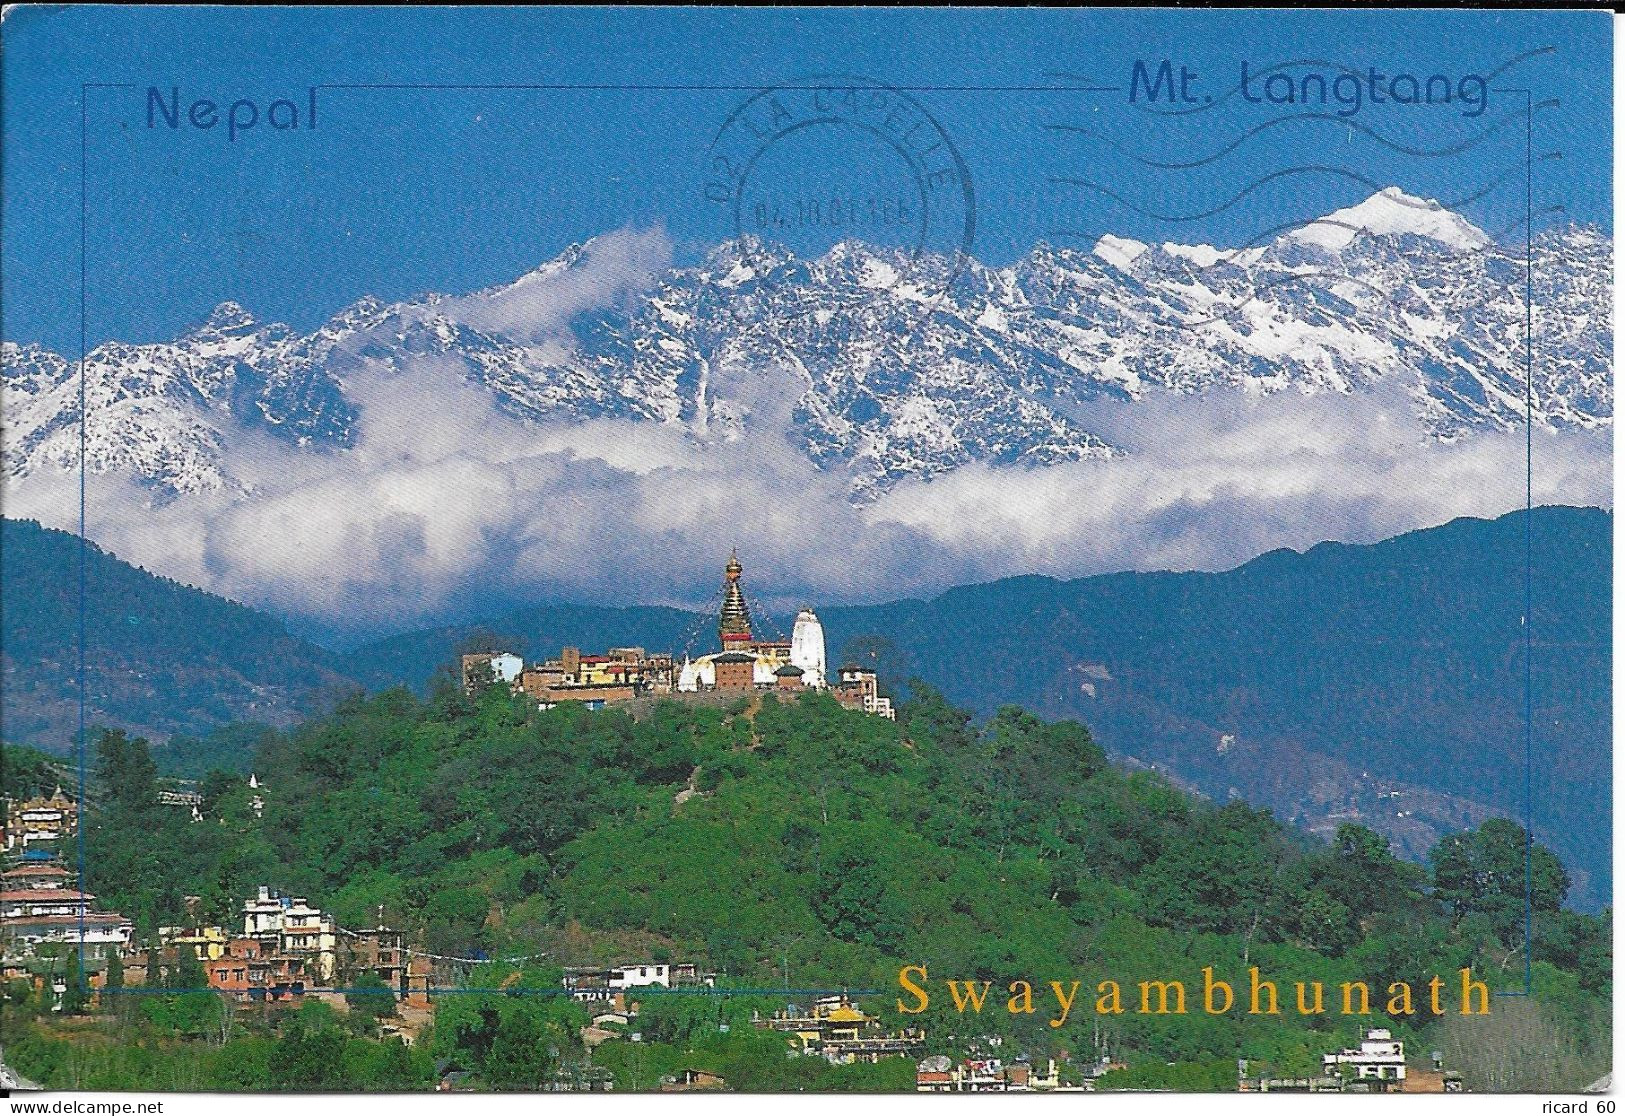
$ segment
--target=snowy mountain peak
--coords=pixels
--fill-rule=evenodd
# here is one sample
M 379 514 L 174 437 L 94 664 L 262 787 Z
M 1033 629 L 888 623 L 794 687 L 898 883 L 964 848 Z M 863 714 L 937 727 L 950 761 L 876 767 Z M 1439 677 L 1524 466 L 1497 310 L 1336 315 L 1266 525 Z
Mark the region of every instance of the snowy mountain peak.
M 511 285 L 517 286 L 528 281 L 551 278 L 582 265 L 599 238 L 594 238 L 584 242 L 570 244 L 552 259 L 543 262 Z
M 1093 248 L 1093 254 L 1117 268 L 1127 270 L 1149 247 L 1140 241 L 1116 236 L 1108 233 L 1100 237 Z
M 771 271 L 793 260 L 794 256 L 777 245 L 765 241 L 754 234 L 745 233 L 735 238 L 718 244 L 706 253 L 703 267 L 706 272 L 727 276 L 734 284 Z
M 1003 269 L 845 241 L 812 261 L 748 236 L 717 245 L 695 266 L 661 265 L 660 245 L 623 231 L 577 245 L 511 283 L 472 294 L 434 295 L 388 304 L 364 297 L 309 334 L 255 321 L 240 305 L 223 302 L 200 329 L 161 344 L 104 343 L 86 358 L 90 468 L 128 471 L 161 492 L 237 489 L 233 444 L 244 424 L 310 453 L 356 446 L 361 417 L 356 376 L 414 370 L 460 378 L 489 392 L 499 409 L 524 421 L 622 420 L 678 426 L 706 445 L 754 433 L 788 441 L 820 468 L 839 473 L 860 502 L 904 480 L 935 477 L 972 463 L 1038 466 L 1118 454 L 1097 430 L 1099 401 L 1234 388 L 1353 394 L 1387 384 L 1409 393 L 1426 428 L 1444 439 L 1525 421 L 1523 347 L 1522 262 L 1439 204 L 1390 188 L 1263 248 L 1229 249 L 1101 236 L 1090 251 L 1044 245 Z M 1605 428 L 1613 415 L 1609 367 L 1612 241 L 1600 230 L 1570 226 L 1543 231 L 1532 243 L 1543 352 L 1534 387 L 1535 421 L 1545 427 Z M 4 474 L 16 480 L 45 469 L 78 467 L 77 366 L 37 346 L 5 344 L 3 352 L 6 429 Z M 916 277 L 935 270 L 945 279 L 923 314 Z M 1346 249 L 1396 235 L 1421 239 L 1404 251 Z
M 218 304 L 203 323 L 199 331 L 239 332 L 254 328 L 257 322 L 245 308 L 235 301 L 227 300 Z
M 1353 206 L 1337 210 L 1311 223 L 1285 234 L 1285 238 L 1317 245 L 1335 253 L 1345 248 L 1362 232 L 1383 236 L 1408 234 L 1433 240 L 1459 250 L 1481 249 L 1489 245 L 1491 240 L 1483 231 L 1460 215 L 1441 206 L 1437 201 L 1411 195 L 1396 187 L 1388 187 Z

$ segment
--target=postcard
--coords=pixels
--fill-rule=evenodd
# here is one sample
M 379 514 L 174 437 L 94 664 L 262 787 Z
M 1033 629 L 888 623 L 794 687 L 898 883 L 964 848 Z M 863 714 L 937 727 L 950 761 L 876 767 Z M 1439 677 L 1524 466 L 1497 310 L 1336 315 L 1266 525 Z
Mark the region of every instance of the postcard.
M 3 20 L 3 884 L 0 895 L 0 1088 L 61 1094 L 451 1094 L 476 1107 L 503 1093 L 1578 1094 L 1612 1087 L 1612 21 L 1600 11 L 1435 10 L 71 7 L 17 4 Z

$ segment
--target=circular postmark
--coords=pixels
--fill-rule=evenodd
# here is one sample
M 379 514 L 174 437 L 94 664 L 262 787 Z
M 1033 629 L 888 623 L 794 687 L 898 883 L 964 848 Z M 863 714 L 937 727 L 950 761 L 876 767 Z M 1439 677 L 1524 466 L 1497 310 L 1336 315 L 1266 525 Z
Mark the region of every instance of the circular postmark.
M 929 312 L 964 268 L 973 248 L 976 220 L 974 190 L 966 163 L 938 121 L 910 94 L 871 79 L 840 76 L 803 79 L 760 91 L 738 106 L 725 121 L 708 151 L 705 197 L 724 208 L 740 271 L 736 283 L 769 297 L 822 260 L 827 267 L 853 269 L 846 282 L 826 285 L 826 294 L 850 308 L 885 298 L 905 312 Z M 839 308 L 825 302 L 795 311 L 827 313 Z

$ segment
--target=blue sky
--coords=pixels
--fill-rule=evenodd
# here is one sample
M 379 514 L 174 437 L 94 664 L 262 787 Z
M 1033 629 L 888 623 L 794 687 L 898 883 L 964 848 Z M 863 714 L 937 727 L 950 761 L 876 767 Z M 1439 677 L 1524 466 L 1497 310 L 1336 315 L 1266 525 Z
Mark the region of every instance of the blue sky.
M 1213 208 L 1265 174 L 1285 168 L 1332 165 L 1445 202 L 1477 196 L 1461 210 L 1492 233 L 1523 215 L 1522 120 L 1511 121 L 1463 155 L 1429 158 L 1387 150 L 1355 126 L 1305 119 L 1265 128 L 1227 158 L 1191 171 L 1143 169 L 1121 155 L 1121 147 L 1164 162 L 1187 161 L 1296 108 L 1230 101 L 1184 117 L 1153 116 L 1127 103 L 1126 92 L 987 91 L 986 87 L 1056 86 L 1058 71 L 1125 88 L 1135 59 L 1188 65 L 1215 94 L 1234 86 L 1240 67 L 1309 59 L 1395 74 L 1487 75 L 1513 56 L 1550 47 L 1491 82 L 1562 102 L 1535 115 L 1534 153 L 1562 152 L 1536 165 L 1534 207 L 1565 205 L 1568 218 L 1608 226 L 1611 182 L 1610 27 L 1607 13 L 946 10 L 106 9 L 14 8 L 5 23 L 3 336 L 78 352 L 80 82 L 131 83 L 135 88 L 90 90 L 86 117 L 88 341 L 168 338 L 225 298 L 307 329 L 367 292 L 391 299 L 429 290 L 462 291 L 510 279 L 585 237 L 625 226 L 665 228 L 682 259 L 732 235 L 727 210 L 705 197 L 707 148 L 751 88 L 840 73 L 909 88 L 960 150 L 975 186 L 975 255 L 994 264 L 1014 260 L 1042 239 L 1085 246 L 1103 232 L 1145 239 L 1240 244 L 1271 225 L 1311 218 L 1362 199 L 1371 189 L 1343 175 L 1313 171 L 1271 180 L 1209 219 L 1171 223 L 1089 189 L 1054 185 L 1057 175 L 1098 182 L 1151 214 L 1187 214 Z M 147 128 L 147 86 L 180 87 L 183 106 L 196 99 L 304 102 L 309 85 L 362 83 L 738 86 L 734 89 L 485 91 L 330 90 L 321 94 L 318 129 L 275 132 L 262 125 L 229 143 L 224 130 Z M 1351 121 L 1409 147 L 1442 147 L 1477 136 L 1520 107 L 1520 96 L 1492 92 L 1484 115 L 1465 119 L 1458 106 L 1365 106 Z M 884 156 L 857 154 L 858 175 L 885 175 Z M 1086 127 L 1092 135 L 1051 131 L 1055 122 Z M 812 164 L 830 155 L 810 147 L 795 158 Z

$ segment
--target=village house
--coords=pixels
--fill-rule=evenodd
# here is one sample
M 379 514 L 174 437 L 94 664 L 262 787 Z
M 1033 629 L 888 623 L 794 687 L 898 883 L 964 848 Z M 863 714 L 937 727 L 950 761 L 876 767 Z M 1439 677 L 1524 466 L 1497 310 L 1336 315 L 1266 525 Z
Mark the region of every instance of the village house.
M 244 926 L 243 937 L 260 941 L 264 956 L 299 961 L 298 970 L 300 977 L 320 986 L 331 986 L 337 965 L 337 932 L 335 924 L 318 909 L 311 906 L 304 898 L 285 896 L 268 887 L 260 886 L 256 895 L 243 903 Z
M 255 1002 L 274 1002 L 298 998 L 320 986 L 319 980 L 307 968 L 308 957 L 276 949 L 264 938 L 241 937 L 231 939 L 222 957 L 203 963 L 209 986 Z
M 588 1024 L 579 1030 L 584 1046 L 590 1050 L 605 1042 L 626 1037 L 632 1033 L 631 1029 L 636 1015 L 629 1008 L 595 1012 Z
M 519 677 L 518 690 L 535 699 L 541 707 L 548 708 L 564 701 L 581 702 L 591 709 L 624 703 L 642 695 L 671 693 L 672 687 L 672 659 L 670 655 L 650 654 L 640 647 L 617 647 L 599 655 L 583 654 L 577 647 L 565 647 L 559 657 L 525 667 Z
M 497 684 L 513 686 L 524 666 L 522 658 L 510 652 L 501 651 L 465 654 L 461 656 L 461 675 L 464 691 L 472 696 L 483 684 Z
M 1362 1031 L 1360 1046 L 1323 1054 L 1321 1075 L 1313 1077 L 1286 1077 L 1273 1074 L 1268 1066 L 1253 1065 L 1244 1059 L 1238 1061 L 1238 1090 L 1244 1092 L 1392 1092 L 1441 1093 L 1462 1091 L 1460 1073 L 1444 1070 L 1436 1053 L 1432 1068 L 1418 1068 L 1407 1065 L 1403 1042 L 1394 1038 L 1388 1029 L 1375 1028 Z
M 194 820 L 200 820 L 202 816 L 200 810 L 204 802 L 202 794 L 195 791 L 166 788 L 162 788 L 157 791 L 157 800 L 160 805 L 175 807 L 189 807 Z
M 1252 1093 L 1326 1093 L 1343 1091 L 1343 1085 L 1339 1077 L 1322 1075 L 1314 1077 L 1286 1077 L 1274 1075 L 1266 1069 L 1262 1070 L 1249 1066 L 1247 1060 L 1238 1060 L 1238 1091 Z
M 27 982 L 37 994 L 49 992 L 49 1011 L 60 1012 L 64 1006 L 70 976 L 77 976 L 81 962 L 69 952 L 56 955 L 6 959 L 0 963 L 0 978 L 8 982 L 22 980 Z M 106 987 L 107 960 L 99 954 L 88 953 L 82 960 L 86 986 L 95 994 Z
M 418 1011 L 432 1011 L 432 1003 L 430 990 L 434 982 L 434 970 L 433 963 L 429 958 L 419 955 L 409 955 L 406 978 L 407 982 L 406 1007 Z
M 55 849 L 60 847 L 59 843 L 77 834 L 78 806 L 58 785 L 51 796 L 37 796 L 15 803 L 8 802 L 9 807 L 5 812 L 5 836 L 4 847 L 7 852 L 26 852 L 32 847 Z
M 76 878 L 73 873 L 56 863 L 49 861 L 26 861 L 0 873 L 0 888 L 11 890 L 66 888 Z
M 976 1093 L 1003 1092 L 1052 1091 L 1060 1089 L 1059 1067 L 1054 1059 L 1049 1059 L 1043 1073 L 1036 1072 L 1029 1062 L 1021 1060 L 1008 1064 L 997 1058 L 967 1058 L 957 1062 L 945 1055 L 936 1055 L 918 1062 L 916 1077 L 916 1091 L 933 1093 L 956 1092 Z
M 433 979 L 429 960 L 411 956 L 401 932 L 384 925 L 356 931 L 344 929 L 302 897 L 286 895 L 263 885 L 242 904 L 243 926 L 241 934 L 229 937 L 221 927 L 203 927 L 192 931 L 165 927 L 161 932 L 170 965 L 179 950 L 190 949 L 202 962 L 209 987 L 255 1002 L 277 1002 L 312 995 L 325 998 L 338 997 L 337 981 L 352 984 L 365 973 L 375 973 L 401 1004 L 402 1017 L 393 1031 L 410 1043 L 432 1013 L 429 991 Z M 146 953 L 136 952 L 127 963 L 127 972 L 143 958 Z
M 793 1004 L 767 1018 L 753 1016 L 754 1026 L 791 1035 L 795 1052 L 824 1058 L 832 1064 L 873 1063 L 885 1057 L 913 1055 L 923 1046 L 925 1035 L 921 1030 L 907 1028 L 897 1033 L 885 1032 L 879 1021 L 863 1012 L 845 994 L 820 998 L 805 1014 Z
M 1341 1050 L 1323 1055 L 1322 1062 L 1325 1075 L 1329 1077 L 1342 1077 L 1346 1075 L 1356 1081 L 1368 1083 L 1381 1089 L 1401 1087 L 1407 1071 L 1403 1042 L 1393 1039 L 1390 1030 L 1377 1028 L 1366 1032 L 1358 1048 Z
M 874 671 L 854 666 L 844 666 L 838 671 L 839 684 L 832 689 L 832 695 L 843 707 L 860 711 L 895 721 L 895 712 L 890 697 L 879 694 L 877 676 Z
M 181 949 L 190 948 L 200 961 L 217 960 L 225 955 L 231 938 L 223 926 L 205 926 L 192 929 L 177 927 L 160 927 L 158 931 L 160 944 Z
M 207 981 L 210 987 L 236 995 L 240 998 L 249 998 L 252 991 L 257 988 L 263 991 L 268 985 L 265 966 L 255 964 L 260 958 L 261 942 L 250 938 L 234 938 L 227 943 L 227 947 L 219 956 L 206 959 L 204 965 Z M 261 979 L 255 981 L 249 977 L 252 967 Z
M 9 922 L 14 919 L 31 918 L 47 915 L 67 915 L 76 918 L 88 911 L 94 896 L 73 887 L 24 887 L 24 889 L 0 891 L 0 917 Z
M 408 991 L 408 957 L 402 933 L 380 923 L 377 927 L 356 931 L 343 931 L 339 944 L 339 965 L 345 981 L 353 986 L 362 974 L 373 973 L 399 998 L 404 998 Z
M 564 969 L 562 983 L 574 999 L 581 1001 L 624 1001 L 625 993 L 645 988 L 715 987 L 716 974 L 704 971 L 694 962 L 663 963 L 646 962 L 605 967 L 571 967 Z
M 35 861 L 8 870 L 0 890 L 0 954 L 10 957 L 29 957 L 43 944 L 87 945 L 123 947 L 133 932 L 132 924 L 119 913 L 96 910 L 93 904 L 95 896 L 76 889 L 74 875 L 54 863 Z

